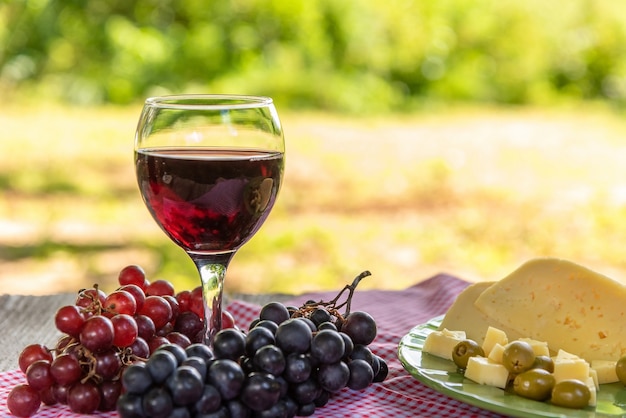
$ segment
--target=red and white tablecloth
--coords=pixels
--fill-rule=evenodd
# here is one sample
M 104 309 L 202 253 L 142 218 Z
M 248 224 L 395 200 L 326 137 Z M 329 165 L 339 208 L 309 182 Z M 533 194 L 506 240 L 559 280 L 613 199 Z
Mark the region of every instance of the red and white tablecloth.
M 438 275 L 402 291 L 357 290 L 352 301 L 352 310 L 368 311 L 375 319 L 378 325 L 378 336 L 371 346 L 373 352 L 385 359 L 389 367 L 389 377 L 382 383 L 375 384 L 362 391 L 345 390 L 334 396 L 326 406 L 317 409 L 314 417 L 335 418 L 352 417 L 385 418 L 442 417 L 502 417 L 497 414 L 460 402 L 438 393 L 415 380 L 402 366 L 397 357 L 398 342 L 411 328 L 445 312 L 459 294 L 469 283 L 447 275 Z M 6 404 L 6 398 L 12 387 L 25 381 L 24 375 L 18 370 L 0 373 L 0 417 L 10 417 Z M 226 308 L 234 315 L 238 324 L 248 324 L 259 314 L 260 306 L 233 300 Z M 77 417 L 82 415 L 72 413 L 66 406 L 42 407 L 35 417 L 48 418 Z M 304 294 L 286 303 L 299 305 L 308 300 L 331 300 L 337 292 Z M 117 418 L 116 412 L 94 414 L 93 416 Z

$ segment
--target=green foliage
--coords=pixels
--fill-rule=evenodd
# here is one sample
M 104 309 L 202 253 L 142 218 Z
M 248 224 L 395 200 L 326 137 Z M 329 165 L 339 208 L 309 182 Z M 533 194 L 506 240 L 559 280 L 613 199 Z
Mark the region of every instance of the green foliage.
M 626 102 L 626 8 L 615 0 L 532 0 L 422 1 L 400 0 L 373 1 L 353 0 L 240 0 L 226 1 L 180 0 L 5 0 L 0 6 L 0 88 L 7 92 L 38 93 L 76 103 L 129 103 L 149 95 L 176 92 L 220 92 L 264 94 L 274 97 L 283 107 L 312 108 L 358 113 L 363 112 L 409 110 L 429 102 L 478 102 L 516 104 L 543 104 L 569 100 L 607 100 L 621 105 Z

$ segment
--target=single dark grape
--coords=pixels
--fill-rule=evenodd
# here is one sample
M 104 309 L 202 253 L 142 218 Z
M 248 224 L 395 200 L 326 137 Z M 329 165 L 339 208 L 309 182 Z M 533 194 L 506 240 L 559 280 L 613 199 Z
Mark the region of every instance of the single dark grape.
M 149 317 L 145 315 L 137 315 L 134 317 L 137 324 L 138 332 L 138 337 L 140 337 L 147 341 L 151 339 L 156 333 L 156 328 L 153 320 Z
M 220 394 L 216 387 L 207 383 L 203 388 L 203 392 L 199 400 L 194 404 L 194 408 L 198 413 L 202 414 L 206 414 L 214 412 L 218 410 L 222 402 Z
M 348 359 L 351 355 L 353 351 L 354 347 L 354 344 L 352 340 L 348 335 L 343 332 L 339 332 L 339 335 L 343 338 L 345 347 L 343 359 Z
M 319 326 L 319 325 L 325 322 L 330 322 L 331 320 L 331 316 L 329 312 L 325 309 L 320 307 L 316 309 L 311 313 L 310 318 L 316 326 L 320 327 Z
M 292 353 L 305 353 L 309 350 L 312 338 L 312 332 L 309 326 L 303 321 L 297 318 L 295 319 L 290 319 L 280 324 L 276 332 L 276 345 L 283 350 L 283 352 L 287 354 Z
M 312 368 L 309 356 L 304 354 L 292 353 L 285 358 L 285 368 L 283 375 L 286 380 L 291 383 L 299 383 L 308 379 L 311 374 Z
M 317 326 L 317 329 L 321 331 L 322 330 L 331 330 L 336 332 L 338 331 L 336 325 L 333 323 L 328 321 L 322 323 Z
M 315 406 L 318 407 L 322 407 L 326 405 L 330 399 L 331 395 L 329 391 L 322 390 L 320 394 L 314 401 Z
M 356 344 L 353 349 L 350 358 L 354 360 L 359 359 L 365 360 L 367 362 L 371 365 L 374 360 L 374 356 L 369 347 L 360 344 Z
M 259 320 L 255 325 L 253 328 L 256 327 L 264 327 L 268 329 L 274 334 L 278 328 L 278 324 L 272 321 L 268 320 Z
M 226 404 L 226 409 L 227 407 L 230 417 L 231 418 L 248 418 L 251 416 L 251 412 L 249 408 L 242 402 L 238 399 L 229 400 Z
M 91 414 L 97 410 L 101 402 L 101 395 L 98 387 L 93 381 L 80 382 L 80 381 L 73 384 L 70 388 L 67 395 L 67 404 L 71 411 L 80 414 Z
M 175 407 L 172 411 L 168 418 L 192 418 L 192 414 L 191 413 L 187 407 Z
M 41 399 L 38 392 L 27 384 L 19 384 L 12 388 L 7 398 L 7 407 L 12 414 L 18 417 L 29 417 L 35 414 L 38 410 L 41 404 Z
M 290 386 L 289 391 L 290 396 L 299 404 L 305 404 L 313 402 L 322 392 L 322 389 L 316 379 L 312 377 L 303 382 Z
M 280 375 L 285 370 L 286 362 L 282 351 L 277 347 L 273 345 L 267 345 L 257 350 L 253 358 L 253 364 L 258 371 L 269 373 L 276 376 Z
M 213 352 L 217 358 L 224 359 L 236 360 L 245 353 L 246 341 L 246 336 L 240 331 L 233 328 L 225 329 L 220 331 L 214 336 L 213 345 Z
M 300 405 L 297 412 L 297 416 L 302 417 L 306 416 L 310 416 L 314 414 L 316 406 L 315 403 L 311 402 L 311 403 Z
M 152 418 L 168 418 L 173 409 L 173 401 L 171 396 L 164 387 L 156 386 L 148 390 L 143 396 L 142 403 L 144 414 Z
M 198 370 L 190 366 L 182 365 L 176 369 L 172 375 L 167 380 L 166 385 L 169 390 L 173 400 L 176 405 L 190 405 L 198 401 L 202 396 L 204 388 L 204 380 Z
M 238 396 L 244 383 L 245 377 L 240 365 L 235 361 L 227 359 L 220 359 L 213 361 L 209 368 L 208 375 L 208 382 L 214 385 L 218 390 L 223 400 L 229 400 Z
M 373 381 L 374 377 L 374 373 L 371 367 L 365 360 L 358 359 L 350 362 L 348 366 L 350 371 L 349 379 L 347 385 L 350 389 L 355 390 L 362 390 L 368 387 Z
M 269 320 L 276 323 L 276 324 L 280 324 L 288 319 L 289 319 L 290 315 L 288 309 L 284 304 L 277 302 L 270 302 L 262 307 L 259 316 L 259 320 Z
M 162 383 L 174 372 L 177 367 L 177 360 L 173 353 L 166 350 L 161 350 L 159 349 L 152 354 L 146 363 L 146 367 L 152 377 L 152 380 L 156 383 Z
M 377 332 L 377 326 L 372 316 L 365 312 L 359 311 L 353 311 L 345 319 L 344 323 L 342 324 L 341 331 L 349 335 L 355 344 L 369 345 L 375 339 Z
M 245 352 L 248 356 L 252 357 L 258 349 L 264 346 L 269 345 L 275 344 L 275 337 L 271 330 L 266 327 L 255 327 L 249 331 L 246 337 L 245 346 Z
M 386 362 L 380 357 L 378 358 L 379 362 L 379 369 L 378 373 L 374 376 L 373 382 L 376 383 L 383 382 L 386 378 L 388 374 L 388 366 Z
M 272 375 L 264 373 L 251 373 L 246 380 L 245 384 L 241 392 L 241 401 L 247 406 L 254 411 L 262 411 L 270 408 L 278 402 L 280 395 L 280 385 Z
M 192 367 L 197 370 L 201 377 L 203 382 L 206 379 L 208 371 L 208 365 L 206 361 L 201 357 L 191 356 L 184 360 L 181 366 L 187 366 Z
M 124 393 L 119 396 L 117 403 L 116 409 L 121 418 L 144 418 L 145 416 L 143 411 L 142 400 L 142 396 L 134 393 Z
M 324 364 L 320 366 L 317 376 L 318 381 L 323 389 L 329 392 L 334 393 L 347 386 L 350 375 L 350 371 L 345 362 L 341 361 L 333 364 Z
M 338 362 L 344 355 L 345 349 L 345 344 L 343 339 L 338 332 L 330 330 L 323 330 L 316 333 L 311 342 L 310 349 L 311 355 L 319 360 L 323 364 L 329 364 Z
M 315 332 L 318 330 L 316 325 L 311 319 L 304 317 L 297 317 L 296 319 L 303 322 L 308 326 L 311 331 L 311 332 Z
M 151 374 L 147 368 L 145 363 L 137 362 L 127 367 L 122 374 L 122 385 L 126 392 L 140 395 L 144 393 L 152 386 L 153 382 Z
M 188 357 L 199 357 L 205 360 L 207 363 L 214 359 L 214 354 L 209 346 L 205 344 L 199 343 L 195 343 L 185 348 Z
M 177 363 L 177 365 L 180 365 L 186 358 L 187 360 L 187 355 L 186 350 L 182 347 L 176 344 L 169 344 L 167 345 L 162 346 L 157 350 L 159 351 L 163 350 L 168 351 L 174 355 L 176 359 Z

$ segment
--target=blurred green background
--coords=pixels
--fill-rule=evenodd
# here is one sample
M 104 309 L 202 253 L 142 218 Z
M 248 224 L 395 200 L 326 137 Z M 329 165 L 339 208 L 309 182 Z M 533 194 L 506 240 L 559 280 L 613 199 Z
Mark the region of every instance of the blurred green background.
M 76 290 L 96 282 L 111 290 L 120 269 L 130 263 L 143 265 L 150 277 L 172 279 L 180 290 L 198 284 L 191 261 L 155 227 L 137 192 L 132 165 L 132 136 L 145 96 L 187 92 L 259 94 L 274 97 L 283 120 L 288 148 L 286 178 L 277 207 L 257 236 L 234 258 L 227 280 L 228 292 L 287 292 L 339 288 L 364 269 L 374 274 L 362 287 L 403 288 L 442 270 L 472 280 L 497 279 L 530 257 L 549 255 L 569 258 L 620 278 L 626 271 L 621 243 L 626 235 L 626 151 L 624 113 L 626 102 L 626 8 L 612 0 L 566 1 L 358 0 L 247 0 L 212 2 L 201 0 L 3 0 L 0 9 L 0 292 L 37 294 Z

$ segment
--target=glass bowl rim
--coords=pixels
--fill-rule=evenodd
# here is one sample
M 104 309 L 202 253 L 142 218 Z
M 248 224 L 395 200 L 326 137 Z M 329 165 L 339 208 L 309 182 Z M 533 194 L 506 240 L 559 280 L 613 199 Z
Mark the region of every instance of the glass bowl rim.
M 227 94 L 179 94 L 175 95 L 155 96 L 145 99 L 145 106 L 150 107 L 164 109 L 193 110 L 219 110 L 257 108 L 273 106 L 273 101 L 271 97 L 264 96 Z

